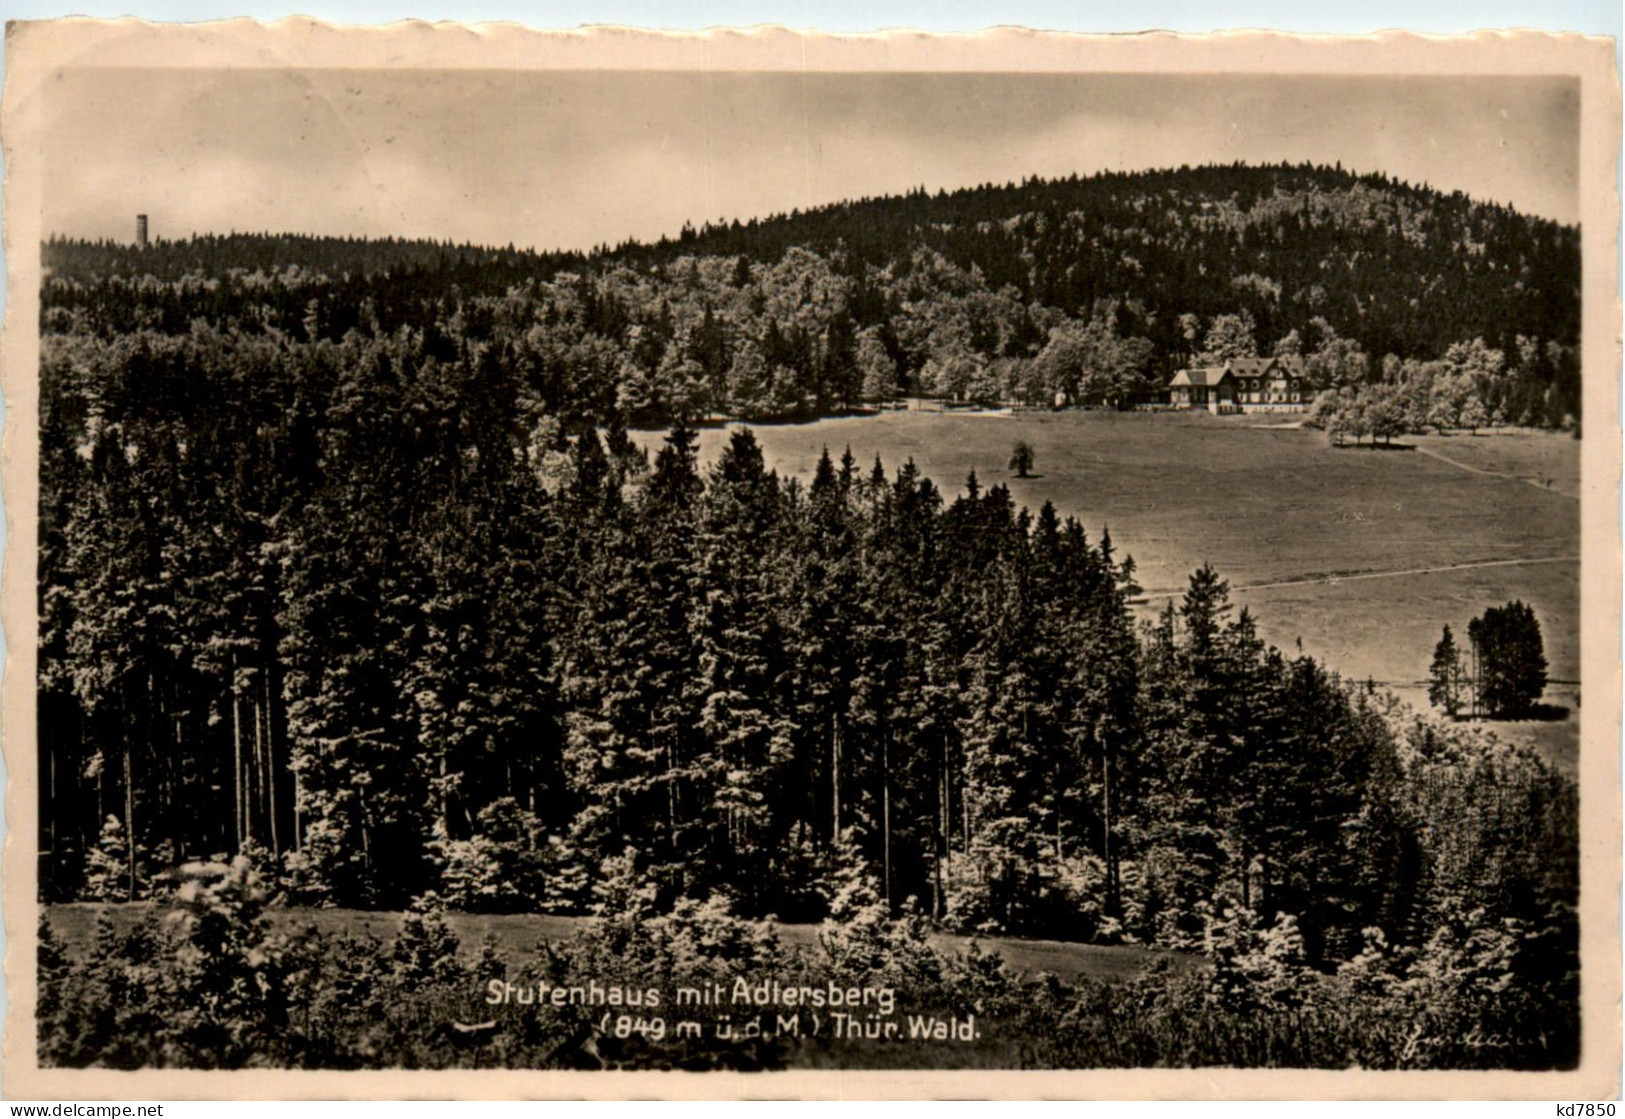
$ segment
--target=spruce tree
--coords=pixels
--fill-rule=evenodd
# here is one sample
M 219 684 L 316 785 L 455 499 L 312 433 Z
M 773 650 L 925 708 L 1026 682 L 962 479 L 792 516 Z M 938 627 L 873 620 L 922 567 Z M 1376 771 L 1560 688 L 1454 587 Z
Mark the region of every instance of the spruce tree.
M 1460 654 L 1448 623 L 1435 649 L 1429 675 L 1430 681 L 1428 695 L 1431 704 L 1444 710 L 1449 718 L 1456 718 L 1461 712 L 1464 675 Z

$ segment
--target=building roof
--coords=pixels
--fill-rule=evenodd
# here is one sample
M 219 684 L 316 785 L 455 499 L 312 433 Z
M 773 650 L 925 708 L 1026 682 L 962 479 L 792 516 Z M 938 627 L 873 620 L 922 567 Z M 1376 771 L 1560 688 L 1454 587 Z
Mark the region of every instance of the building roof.
M 1303 363 L 1301 357 L 1294 355 L 1282 355 L 1268 358 L 1261 357 L 1232 359 L 1225 364 L 1238 377 L 1286 376 L 1299 377 L 1303 376 Z
M 1217 385 L 1230 375 L 1229 369 L 1224 367 L 1209 367 L 1211 368 L 1179 370 L 1170 382 L 1170 387 L 1211 387 Z
M 1302 359 L 1294 354 L 1276 357 L 1235 358 L 1227 360 L 1222 367 L 1193 368 L 1179 371 L 1170 382 L 1170 387 L 1210 387 L 1218 385 L 1226 376 L 1241 378 L 1276 377 L 1303 377 Z
M 1238 358 L 1229 360 L 1226 365 L 1236 376 L 1249 377 L 1261 376 L 1271 371 L 1276 362 L 1275 358 Z

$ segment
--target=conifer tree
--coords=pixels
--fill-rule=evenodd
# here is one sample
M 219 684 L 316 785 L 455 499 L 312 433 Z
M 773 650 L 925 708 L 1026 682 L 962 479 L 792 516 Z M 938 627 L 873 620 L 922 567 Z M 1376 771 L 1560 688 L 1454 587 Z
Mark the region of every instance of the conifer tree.
M 1450 628 L 1447 624 L 1435 648 L 1430 668 L 1429 701 L 1435 706 L 1443 709 L 1450 718 L 1455 718 L 1461 713 L 1464 685 L 1464 672 L 1459 651 Z

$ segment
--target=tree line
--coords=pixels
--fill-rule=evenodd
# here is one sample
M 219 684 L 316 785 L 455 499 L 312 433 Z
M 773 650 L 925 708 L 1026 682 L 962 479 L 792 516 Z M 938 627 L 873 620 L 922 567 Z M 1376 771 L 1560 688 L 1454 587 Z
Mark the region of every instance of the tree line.
M 1210 924 L 1207 960 L 1163 955 L 1155 967 L 1110 979 L 1018 973 L 977 941 L 951 952 L 918 914 L 888 916 L 873 879 L 849 865 L 814 943 L 783 938 L 771 924 L 742 919 L 721 894 L 658 911 L 623 859 L 595 885 L 595 915 L 531 953 L 452 925 L 438 899 L 426 898 L 402 916 L 393 937 L 319 928 L 274 908 L 266 879 L 242 856 L 230 863 L 197 868 L 156 907 L 97 913 L 94 929 L 74 929 L 73 911 L 44 912 L 39 926 L 38 1058 L 44 1067 L 762 1069 L 794 1067 L 1115 1068 L 1195 1066 L 1420 1069 L 1572 1069 L 1580 1056 L 1575 973 L 1561 962 L 1563 933 L 1532 939 L 1516 920 L 1485 928 L 1451 913 L 1421 946 L 1396 944 L 1370 929 L 1360 953 L 1332 970 L 1310 963 L 1291 917 L 1264 926 L 1250 911 L 1228 909 Z M 678 988 L 752 990 L 772 984 L 886 991 L 881 1017 L 903 1038 L 834 1036 L 803 1010 L 788 1008 L 750 1029 L 738 1003 L 671 1005 Z M 918 1020 L 964 1023 L 972 1037 L 950 1042 L 922 1039 Z M 610 1005 L 606 989 L 631 993 L 641 1006 Z M 538 997 L 538 990 L 562 990 L 562 1003 Z
M 1307 166 L 1234 167 L 1095 176 L 859 201 L 743 224 L 710 225 L 655 244 L 544 254 L 429 243 L 235 235 L 155 242 L 149 249 L 54 239 L 45 245 L 44 326 L 55 333 L 187 333 L 195 321 L 305 342 L 440 323 L 448 334 L 498 343 L 547 383 L 554 409 L 662 426 L 680 416 L 807 417 L 917 393 L 970 402 L 1119 406 L 1154 397 L 1177 369 L 1230 357 L 1286 352 L 1304 357 L 1312 389 L 1355 398 L 1450 381 L 1424 411 L 1377 407 L 1369 424 L 1493 422 L 1572 427 L 1580 418 L 1578 230 L 1387 179 Z

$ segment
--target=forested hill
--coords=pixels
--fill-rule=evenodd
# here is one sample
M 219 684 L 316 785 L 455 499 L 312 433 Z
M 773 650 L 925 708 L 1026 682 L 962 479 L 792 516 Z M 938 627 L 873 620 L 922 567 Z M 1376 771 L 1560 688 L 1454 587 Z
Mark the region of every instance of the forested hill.
M 1578 419 L 1579 229 L 1379 176 L 1308 166 L 1236 166 L 1110 174 L 851 201 L 803 213 L 683 230 L 678 238 L 582 253 L 540 253 L 416 241 L 237 235 L 159 241 L 148 247 L 55 240 L 46 244 L 45 328 L 186 333 L 195 321 L 338 341 L 352 328 L 447 330 L 513 344 L 518 359 L 551 364 L 566 407 L 638 422 L 718 412 L 753 417 L 826 412 L 905 391 L 976 401 L 1076 399 L 1123 404 L 1193 360 L 1276 352 L 1301 353 L 1320 389 L 1400 379 L 1464 346 L 1449 373 L 1472 377 L 1491 419 L 1557 425 Z M 605 371 L 591 353 L 602 342 L 616 350 L 615 368 Z M 554 353 L 538 357 L 530 328 L 541 324 Z

